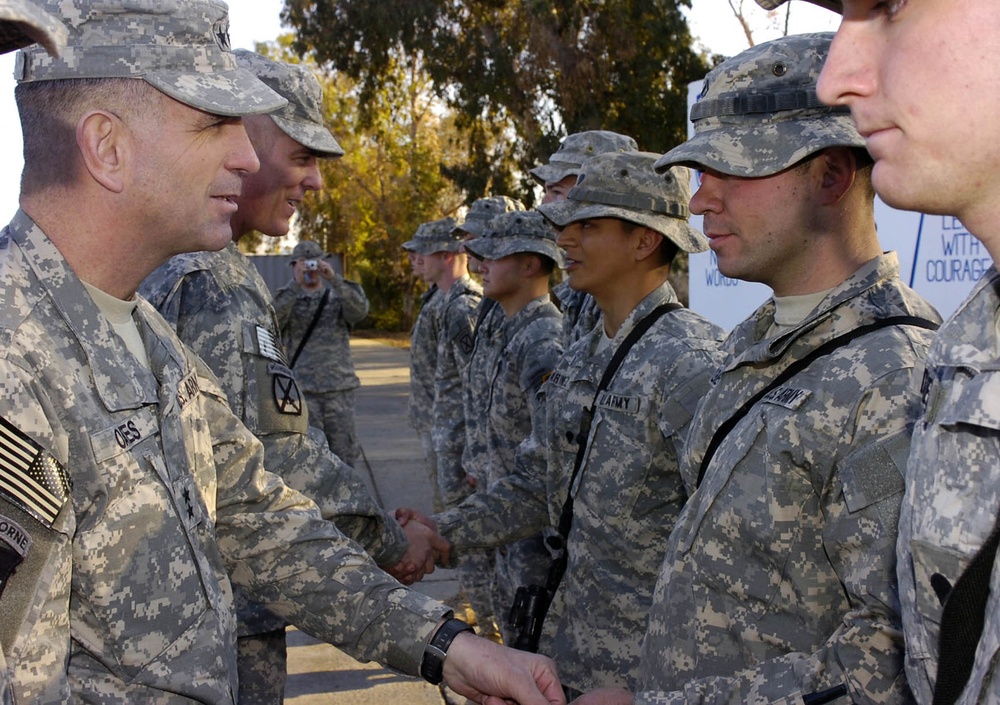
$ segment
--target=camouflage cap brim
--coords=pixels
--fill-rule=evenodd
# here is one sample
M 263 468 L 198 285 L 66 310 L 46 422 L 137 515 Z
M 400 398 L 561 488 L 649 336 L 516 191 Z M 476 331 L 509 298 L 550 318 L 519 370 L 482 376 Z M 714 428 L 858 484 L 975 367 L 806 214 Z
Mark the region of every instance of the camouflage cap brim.
M 433 254 L 439 252 L 462 252 L 463 248 L 466 243 L 461 240 L 447 239 L 449 240 L 426 240 L 421 242 L 422 254 Z
M 709 248 L 707 238 L 688 224 L 686 217 L 676 217 L 654 212 L 607 204 L 568 199 L 537 206 L 537 210 L 559 228 L 584 220 L 603 218 L 615 218 L 651 228 L 673 242 L 684 251 L 692 253 L 705 251 Z
M 344 156 L 345 151 L 326 127 L 307 122 L 290 119 L 276 115 L 272 115 L 275 124 L 286 134 L 297 142 L 319 154 L 322 158 L 338 158 Z
M 838 0 L 807 0 L 811 3 L 823 8 L 830 10 L 842 15 L 842 3 Z M 757 0 L 758 4 L 765 9 L 770 10 L 775 9 L 786 2 L 788 0 Z
M 820 116 L 755 124 L 728 124 L 722 121 L 715 127 L 699 129 L 692 138 L 671 150 L 656 161 L 653 167 L 660 173 L 671 167 L 680 165 L 702 170 L 712 170 L 729 175 L 743 177 L 761 177 L 773 175 L 824 149 L 835 146 L 864 147 L 865 142 L 856 129 L 849 114 L 832 116 L 828 113 Z
M 507 237 L 490 237 L 477 239 L 465 243 L 465 249 L 475 256 L 484 259 L 497 260 L 514 254 L 525 253 L 532 253 L 550 257 L 557 265 L 562 266 L 562 252 L 554 240 L 535 237 L 524 237 L 511 236 Z
M 570 176 L 578 176 L 582 165 L 565 162 L 551 162 L 536 167 L 528 171 L 530 175 L 543 185 L 547 183 L 557 183 Z
M 238 67 L 230 47 L 228 9 L 226 4 L 217 0 L 174 0 L 170 3 L 130 2 L 102 0 L 48 0 L 49 6 L 58 9 L 68 31 L 67 41 L 58 58 L 49 56 L 33 45 L 20 50 L 14 77 L 21 83 L 67 79 L 135 78 L 144 80 L 167 95 L 191 107 L 221 116 L 235 116 L 271 112 L 285 105 L 287 101 L 246 70 Z
M 250 72 L 234 67 L 231 71 L 207 74 L 168 72 L 150 73 L 140 77 L 170 97 L 194 108 L 219 116 L 238 116 L 261 113 L 269 113 L 283 106 L 287 101 L 262 83 Z
M 422 251 L 421 243 L 417 239 L 412 239 L 403 243 L 401 246 L 403 249 L 409 252 L 413 252 L 415 254 L 427 254 Z
M 61 48 L 65 44 L 67 37 L 67 29 L 56 17 L 25 0 L 1 0 L 0 5 L 0 53 L 7 53 L 37 42 L 52 56 L 58 56 Z

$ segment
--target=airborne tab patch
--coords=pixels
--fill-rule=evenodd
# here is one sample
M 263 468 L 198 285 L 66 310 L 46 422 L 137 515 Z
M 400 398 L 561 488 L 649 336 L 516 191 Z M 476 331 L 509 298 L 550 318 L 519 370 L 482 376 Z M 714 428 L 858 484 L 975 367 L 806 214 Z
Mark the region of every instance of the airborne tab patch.
M 0 495 L 50 528 L 69 495 L 68 479 L 61 465 L 39 445 L 5 419 L 0 418 Z

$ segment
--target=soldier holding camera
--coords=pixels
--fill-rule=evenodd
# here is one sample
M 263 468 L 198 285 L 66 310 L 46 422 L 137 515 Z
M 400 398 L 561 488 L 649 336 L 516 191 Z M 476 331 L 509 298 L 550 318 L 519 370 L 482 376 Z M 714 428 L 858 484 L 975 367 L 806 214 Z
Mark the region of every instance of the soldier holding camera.
M 355 418 L 355 389 L 361 385 L 355 372 L 349 345 L 349 329 L 367 316 L 369 302 L 360 284 L 346 280 L 334 270 L 318 243 L 311 241 L 301 241 L 293 250 L 293 281 L 275 293 L 274 305 L 286 351 L 306 398 L 311 423 L 323 431 L 333 452 L 350 465 L 355 466 L 358 452 Z

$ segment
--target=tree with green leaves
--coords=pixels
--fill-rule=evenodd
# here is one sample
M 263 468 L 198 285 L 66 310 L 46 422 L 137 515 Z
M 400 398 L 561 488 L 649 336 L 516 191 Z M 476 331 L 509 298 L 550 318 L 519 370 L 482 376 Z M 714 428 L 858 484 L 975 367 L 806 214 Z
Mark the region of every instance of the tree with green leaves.
M 547 159 L 565 134 L 590 129 L 608 129 L 634 136 L 644 150 L 665 151 L 686 138 L 686 85 L 704 75 L 709 67 L 706 58 L 692 49 L 692 38 L 680 8 L 689 0 L 409 0 L 404 3 L 387 3 L 382 0 L 286 0 L 282 17 L 296 32 L 292 48 L 357 80 L 362 112 L 379 91 L 392 91 L 399 76 L 393 71 L 402 56 L 419 63 L 431 81 L 431 88 L 455 113 L 455 125 L 464 133 L 468 149 L 467 160 L 443 171 L 465 194 L 468 202 L 489 192 L 503 192 L 531 203 L 535 197 L 525 174 L 533 166 Z

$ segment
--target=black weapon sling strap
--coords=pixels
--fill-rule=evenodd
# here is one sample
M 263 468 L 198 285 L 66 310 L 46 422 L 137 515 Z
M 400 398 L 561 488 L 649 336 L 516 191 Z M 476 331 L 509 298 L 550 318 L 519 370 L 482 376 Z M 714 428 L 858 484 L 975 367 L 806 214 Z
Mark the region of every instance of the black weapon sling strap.
M 289 367 L 293 368 L 304 347 L 314 330 L 317 324 L 330 295 L 330 288 L 325 288 L 319 304 L 311 321 L 306 331 L 298 345 L 290 361 Z
M 739 408 L 736 412 L 717 428 L 708 446 L 700 467 L 696 486 L 700 486 L 712 458 L 724 439 L 761 399 L 767 394 L 804 370 L 815 361 L 867 334 L 886 327 L 907 325 L 932 330 L 938 329 L 938 323 L 919 317 L 903 315 L 885 318 L 857 328 L 823 343 L 804 357 L 792 363 L 772 381 Z
M 993 528 L 983 545 L 973 557 L 945 599 L 940 622 L 938 667 L 932 705 L 951 705 L 957 701 L 968 681 L 974 665 L 976 651 L 984 628 L 987 604 L 990 591 L 990 581 L 1000 540 L 1000 513 Z
M 572 526 L 573 510 L 573 496 L 572 491 L 582 466 L 588 444 L 595 408 L 601 394 L 611 382 L 631 348 L 649 329 L 656 321 L 668 312 L 683 308 L 679 302 L 671 302 L 660 305 L 637 323 L 618 347 L 603 374 L 590 407 L 584 410 L 579 431 L 576 436 L 578 445 L 572 474 L 567 489 L 567 496 L 561 511 L 558 528 L 558 535 L 554 537 L 556 546 L 560 551 L 550 567 L 546 587 L 551 602 L 565 572 L 568 562 L 567 539 Z M 548 543 L 552 546 L 551 538 Z

